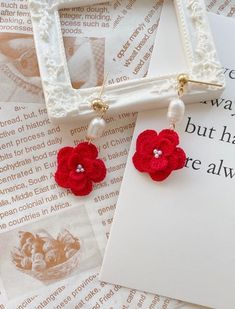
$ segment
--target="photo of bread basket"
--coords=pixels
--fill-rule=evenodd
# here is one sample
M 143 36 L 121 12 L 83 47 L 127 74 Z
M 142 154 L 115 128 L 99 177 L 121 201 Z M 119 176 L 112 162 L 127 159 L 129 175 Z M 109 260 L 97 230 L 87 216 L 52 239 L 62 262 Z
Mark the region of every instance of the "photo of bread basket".
M 19 231 L 19 246 L 14 248 L 11 252 L 12 260 L 18 270 L 46 284 L 52 281 L 59 280 L 68 277 L 72 273 L 78 270 L 81 259 L 81 245 L 80 240 L 72 235 L 68 230 L 64 230 L 58 234 L 56 239 L 51 236 L 46 230 L 41 230 L 35 233 L 24 231 Z

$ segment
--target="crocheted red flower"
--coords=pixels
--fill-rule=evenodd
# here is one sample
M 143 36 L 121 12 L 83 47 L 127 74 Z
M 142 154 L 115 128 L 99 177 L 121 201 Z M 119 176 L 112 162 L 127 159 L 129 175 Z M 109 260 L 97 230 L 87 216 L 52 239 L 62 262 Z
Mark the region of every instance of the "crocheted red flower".
M 143 132 L 138 136 L 136 144 L 136 152 L 132 158 L 134 166 L 138 171 L 148 173 L 154 181 L 163 181 L 170 175 L 172 171 L 183 168 L 185 164 L 186 158 L 185 152 L 180 148 L 176 146 L 179 144 L 179 138 L 178 134 L 174 131 L 169 129 L 164 129 L 159 134 L 153 130 L 147 130 Z
M 65 147 L 60 150 L 57 157 L 57 164 L 58 162 L 57 170 L 55 174 L 55 180 L 59 186 L 65 188 L 69 188 L 77 196 L 83 196 L 87 195 L 92 191 L 93 187 L 93 182 L 96 183 L 103 181 L 106 175 L 106 169 L 105 165 L 103 161 L 97 158 L 98 154 L 97 146 L 87 142 L 83 142 L 76 146 L 75 148 L 71 147 Z

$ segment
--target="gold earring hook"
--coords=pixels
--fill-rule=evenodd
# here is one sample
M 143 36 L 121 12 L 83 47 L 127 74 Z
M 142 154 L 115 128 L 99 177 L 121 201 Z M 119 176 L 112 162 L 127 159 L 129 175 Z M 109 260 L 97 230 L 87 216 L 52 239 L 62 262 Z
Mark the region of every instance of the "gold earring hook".
M 107 73 L 106 76 L 103 81 L 99 95 L 99 96 L 91 101 L 91 105 L 94 111 L 98 112 L 100 115 L 100 117 L 103 117 L 107 110 L 108 110 L 109 106 L 102 100 L 102 96 L 104 92 L 105 86 L 109 73 Z
M 188 75 L 186 74 L 180 74 L 177 79 L 178 81 L 178 95 L 181 96 L 184 94 L 184 90 L 185 86 L 189 83 L 193 83 L 198 84 L 212 86 L 221 88 L 224 86 L 221 84 L 213 83 L 209 82 L 201 81 L 190 79 Z
M 101 88 L 101 90 L 99 96 L 99 98 L 101 98 L 103 94 L 106 83 L 108 78 L 109 72 L 106 74 L 105 80 L 104 78 Z

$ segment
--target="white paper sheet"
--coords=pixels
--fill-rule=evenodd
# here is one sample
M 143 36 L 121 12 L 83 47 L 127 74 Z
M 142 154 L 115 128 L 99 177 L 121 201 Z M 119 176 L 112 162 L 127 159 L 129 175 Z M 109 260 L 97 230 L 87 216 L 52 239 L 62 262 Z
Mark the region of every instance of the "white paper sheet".
M 131 160 L 135 150 L 135 141 L 140 132 L 146 129 L 154 129 L 158 131 L 167 126 L 166 110 L 141 113 L 138 118 L 131 148 L 108 244 L 105 255 L 100 277 L 103 281 L 162 295 L 210 307 L 221 309 L 230 309 L 235 307 L 235 207 L 234 187 L 235 175 L 235 127 L 234 120 L 235 106 L 234 77 L 235 60 L 233 51 L 235 44 L 231 40 L 235 32 L 235 21 L 211 15 L 210 19 L 215 39 L 221 60 L 224 66 L 227 79 L 227 89 L 221 99 L 196 104 L 188 108 L 183 122 L 178 128 L 181 138 L 181 145 L 190 159 L 187 165 L 183 170 L 174 172 L 169 178 L 162 183 L 153 182 L 148 175 L 139 173 L 134 167 Z

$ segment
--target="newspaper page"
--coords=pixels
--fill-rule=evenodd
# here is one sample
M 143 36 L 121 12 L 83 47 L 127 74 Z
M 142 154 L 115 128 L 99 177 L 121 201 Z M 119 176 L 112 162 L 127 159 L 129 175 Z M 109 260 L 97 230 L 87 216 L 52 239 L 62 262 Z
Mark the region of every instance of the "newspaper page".
M 64 146 L 75 146 L 84 138 L 88 123 L 61 125 L 52 125 L 48 119 L 44 102 L 33 39 L 31 23 L 26 0 L 0 0 L 0 91 L 1 95 L 0 142 L 0 217 L 0 261 L 0 308 L 85 308 L 89 309 L 102 308 L 116 309 L 137 308 L 161 309 L 178 308 L 197 308 L 194 306 L 166 298 L 99 282 L 98 273 L 114 213 L 136 117 L 135 113 L 124 113 L 107 118 L 107 125 L 104 135 L 98 142 L 100 153 L 108 168 L 108 176 L 104 182 L 96 186 L 92 196 L 82 199 L 74 197 L 69 191 L 58 188 L 53 179 L 56 166 L 56 156 L 58 149 Z M 147 71 L 161 10 L 162 1 L 145 0 L 144 11 L 140 0 L 117 0 L 106 4 L 83 8 L 65 9 L 60 11 L 61 25 L 70 74 L 73 87 L 78 88 L 100 85 L 103 81 L 105 72 L 109 72 L 108 84 L 145 76 Z M 235 15 L 233 1 L 216 1 L 207 1 L 208 10 L 231 17 Z

